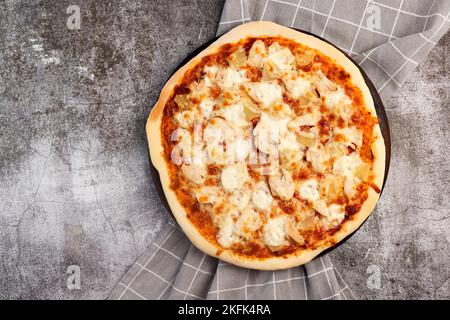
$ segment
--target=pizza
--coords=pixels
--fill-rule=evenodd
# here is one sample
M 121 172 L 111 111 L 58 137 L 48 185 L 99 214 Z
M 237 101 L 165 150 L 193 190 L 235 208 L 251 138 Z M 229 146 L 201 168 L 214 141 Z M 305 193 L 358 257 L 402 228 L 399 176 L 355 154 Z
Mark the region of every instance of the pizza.
M 306 263 L 356 230 L 373 210 L 379 197 L 384 177 L 385 148 L 371 94 L 358 68 L 339 50 L 318 38 L 269 22 L 243 24 L 224 35 L 181 68 L 169 79 L 152 111 L 147 124 L 147 130 L 151 159 L 159 173 L 163 190 L 176 220 L 191 241 L 205 253 L 243 267 L 265 270 L 283 269 Z

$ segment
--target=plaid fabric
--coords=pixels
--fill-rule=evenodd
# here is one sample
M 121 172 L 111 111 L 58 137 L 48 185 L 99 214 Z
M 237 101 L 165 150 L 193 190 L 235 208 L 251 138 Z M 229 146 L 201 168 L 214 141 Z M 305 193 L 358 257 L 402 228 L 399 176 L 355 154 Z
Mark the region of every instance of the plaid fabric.
M 450 0 L 442 0 L 319 0 L 226 0 L 218 30 L 219 35 L 238 25 L 246 22 L 260 20 L 269 20 L 284 25 L 307 31 L 320 36 L 330 41 L 352 57 L 358 62 L 373 82 L 384 102 L 392 95 L 395 90 L 399 89 L 419 63 L 425 58 L 441 37 L 445 34 L 449 27 Z
M 355 297 L 327 256 L 318 258 L 303 267 L 294 268 L 275 272 L 250 270 L 241 268 L 225 263 L 206 255 L 194 247 L 180 229 L 172 224 L 168 224 L 153 243 L 130 269 L 112 292 L 110 299 L 350 299 Z
M 365 70 L 385 100 L 402 85 L 412 71 L 425 57 L 449 27 L 450 1 L 446 0 L 389 0 L 370 1 L 358 0 L 226 0 L 217 34 L 222 34 L 236 25 L 255 20 L 268 20 L 314 33 L 330 40 L 354 58 Z M 353 299 L 354 295 L 327 256 L 317 258 L 304 266 L 276 272 L 266 272 L 243 269 L 214 259 L 197 250 L 178 227 L 169 224 L 126 274 L 110 295 L 110 299 Z

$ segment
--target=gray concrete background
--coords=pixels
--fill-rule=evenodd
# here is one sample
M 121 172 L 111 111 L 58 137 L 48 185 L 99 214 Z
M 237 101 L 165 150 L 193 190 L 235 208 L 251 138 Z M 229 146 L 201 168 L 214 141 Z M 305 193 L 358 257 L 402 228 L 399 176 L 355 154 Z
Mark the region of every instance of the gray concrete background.
M 55 299 L 103 299 L 167 221 L 167 215 L 151 182 L 144 128 L 146 117 L 160 90 L 173 69 L 192 50 L 214 36 L 223 1 L 115 1 L 108 4 L 103 1 L 6 1 L 0 2 L 0 276 L 0 298 Z M 450 189 L 450 161 L 447 155 L 450 138 L 449 64 L 450 37 L 448 33 L 405 85 L 386 105 L 391 127 L 393 155 L 390 176 L 378 208 L 356 235 L 332 253 L 333 261 L 355 293 L 362 298 L 414 299 L 431 298 L 450 298 Z M 80 6 L 82 17 L 81 30 L 68 30 L 66 8 L 74 2 Z M 67 266 L 80 265 L 82 278 L 81 290 L 66 289 Z M 369 270 L 380 269 L 381 281 L 379 290 L 368 287 Z

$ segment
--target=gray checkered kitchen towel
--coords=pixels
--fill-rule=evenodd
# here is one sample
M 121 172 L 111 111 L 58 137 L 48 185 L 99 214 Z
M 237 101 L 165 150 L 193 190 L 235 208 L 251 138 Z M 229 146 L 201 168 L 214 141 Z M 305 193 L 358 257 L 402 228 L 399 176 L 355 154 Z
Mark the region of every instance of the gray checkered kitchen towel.
M 417 66 L 427 55 L 449 28 L 450 0 L 442 0 L 319 0 L 226 0 L 218 30 L 221 34 L 238 25 L 246 22 L 258 20 L 269 20 L 287 26 L 307 31 L 327 39 L 354 58 L 369 76 L 384 102 L 397 90 L 398 90 Z
M 130 269 L 112 292 L 110 299 L 346 299 L 353 298 L 353 294 L 327 256 L 316 259 L 305 266 L 281 271 L 259 271 L 240 268 L 217 260 L 201 252 L 191 243 L 178 226 L 168 224 L 159 234 L 153 243 Z
M 449 27 L 450 0 L 381 0 L 377 1 L 351 0 L 226 0 L 218 30 L 221 34 L 238 25 L 249 21 L 268 20 L 314 33 L 331 41 L 355 59 L 367 73 L 385 101 L 402 85 L 413 70 L 426 56 Z M 112 292 L 110 299 L 352 299 L 354 295 L 327 256 L 320 257 L 304 266 L 276 272 L 247 270 L 217 260 L 204 254 L 194 247 L 179 228 L 169 223 L 152 244 L 129 270 Z

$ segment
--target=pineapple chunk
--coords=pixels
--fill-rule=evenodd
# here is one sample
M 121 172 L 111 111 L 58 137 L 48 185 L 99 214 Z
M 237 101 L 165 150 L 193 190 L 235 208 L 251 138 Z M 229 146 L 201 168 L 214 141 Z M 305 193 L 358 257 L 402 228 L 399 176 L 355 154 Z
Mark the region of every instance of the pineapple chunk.
M 304 52 L 298 52 L 295 54 L 296 62 L 298 66 L 305 66 L 311 63 L 313 63 L 315 54 L 314 53 L 313 51 L 308 50 Z
M 371 169 L 370 165 L 365 162 L 364 162 L 358 166 L 355 170 L 355 176 L 359 178 L 361 181 L 365 181 L 368 179 Z
M 298 135 L 298 141 L 307 147 L 312 147 L 315 143 L 315 137 L 313 133 L 305 132 L 299 132 Z
M 186 109 L 189 107 L 190 103 L 189 99 L 187 94 L 179 94 L 175 96 L 174 100 L 177 105 L 182 109 Z
M 241 47 L 240 47 L 228 56 L 227 60 L 230 66 L 232 66 L 238 68 L 242 66 L 247 63 L 247 58 L 245 50 Z

